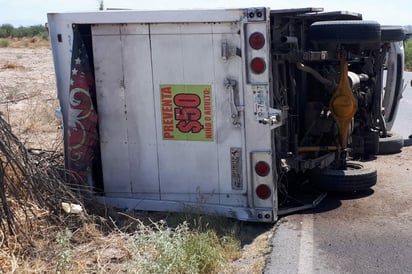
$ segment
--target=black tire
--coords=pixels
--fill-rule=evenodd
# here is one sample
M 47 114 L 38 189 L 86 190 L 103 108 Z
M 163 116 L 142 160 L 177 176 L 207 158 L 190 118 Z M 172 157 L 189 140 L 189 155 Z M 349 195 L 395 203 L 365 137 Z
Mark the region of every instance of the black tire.
M 405 33 L 403 28 L 401 27 L 403 26 L 393 26 L 383 25 L 385 26 L 381 26 L 381 41 L 385 43 L 389 42 L 393 42 L 402 41 L 405 39 Z
M 379 155 L 392 154 L 399 153 L 403 147 L 404 145 L 404 141 L 403 137 L 399 134 L 392 132 L 388 131 L 386 137 L 380 137 L 379 140 Z
M 381 31 L 380 24 L 374 21 L 347 20 L 349 21 L 324 21 L 316 22 L 311 25 L 309 29 L 309 39 L 314 42 L 322 43 L 327 42 L 335 42 L 347 44 L 372 43 L 381 42 Z
M 325 191 L 336 192 L 349 192 L 369 189 L 376 184 L 377 180 L 377 169 L 370 167 L 365 167 L 359 162 L 351 161 L 347 163 L 347 170 L 339 170 L 330 168 L 318 169 L 312 171 L 311 178 L 312 182 L 319 188 Z

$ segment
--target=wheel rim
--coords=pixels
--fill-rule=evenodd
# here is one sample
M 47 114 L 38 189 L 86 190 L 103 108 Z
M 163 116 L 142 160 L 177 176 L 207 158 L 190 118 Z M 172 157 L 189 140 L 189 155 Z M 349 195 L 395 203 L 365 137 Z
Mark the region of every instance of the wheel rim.
M 363 168 L 363 166 L 359 164 L 348 162 L 346 165 L 346 169 L 344 170 L 359 170 Z

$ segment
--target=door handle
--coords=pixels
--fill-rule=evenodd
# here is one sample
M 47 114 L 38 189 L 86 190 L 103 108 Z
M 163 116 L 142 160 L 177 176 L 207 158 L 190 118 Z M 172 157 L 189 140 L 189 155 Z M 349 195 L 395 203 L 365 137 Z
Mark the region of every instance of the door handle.
M 226 88 L 229 92 L 230 102 L 231 113 L 232 123 L 234 126 L 239 127 L 241 126 L 240 117 L 240 112 L 244 111 L 244 106 L 238 105 L 236 103 L 236 93 L 235 95 L 237 85 L 237 81 L 232 79 L 225 79 L 224 84 Z

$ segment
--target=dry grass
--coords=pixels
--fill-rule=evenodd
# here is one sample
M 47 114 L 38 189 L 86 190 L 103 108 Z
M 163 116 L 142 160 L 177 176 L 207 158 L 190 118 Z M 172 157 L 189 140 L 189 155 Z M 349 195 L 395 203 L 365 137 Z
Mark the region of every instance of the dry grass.
M 35 227 L 36 233 L 40 236 L 33 242 L 35 246 L 25 248 L 15 245 L 11 248 L 4 246 L 0 249 L 0 273 L 11 273 L 13 272 L 24 273 L 38 272 L 45 273 L 117 273 L 127 269 L 127 264 L 130 259 L 130 251 L 128 248 L 128 235 L 118 232 L 113 232 L 109 234 L 105 234 L 93 224 L 85 224 L 73 231 L 60 227 L 47 228 L 43 230 L 39 227 Z M 40 237 L 41 232 L 43 236 Z
M 33 37 L 13 38 L 2 38 L 1 40 L 7 42 L 3 42 L 4 46 L 2 47 L 17 48 L 28 48 L 32 49 L 42 47 L 50 47 L 50 43 L 49 41 L 37 36 Z
M 3 272 L 11 272 L 27 264 L 32 268 L 34 263 L 44 267 L 42 259 L 46 257 L 48 262 L 56 260 L 50 250 L 60 250 L 64 247 L 56 249 L 53 244 L 54 239 L 58 239 L 59 233 L 63 228 L 72 231 L 94 222 L 94 218 L 85 212 L 78 214 L 66 214 L 62 211 L 61 202 L 67 202 L 76 203 L 84 207 L 87 197 L 91 197 L 87 189 L 75 175 L 65 171 L 62 167 L 62 153 L 40 154 L 30 154 L 16 136 L 12 133 L 10 125 L 0 117 L 0 246 L 2 251 L 0 255 L 3 262 L 1 267 Z M 38 254 L 43 254 L 39 258 Z
M 13 63 L 5 63 L 7 64 L 3 64 L 0 68 L 1 69 L 25 69 L 25 67 L 21 65 Z

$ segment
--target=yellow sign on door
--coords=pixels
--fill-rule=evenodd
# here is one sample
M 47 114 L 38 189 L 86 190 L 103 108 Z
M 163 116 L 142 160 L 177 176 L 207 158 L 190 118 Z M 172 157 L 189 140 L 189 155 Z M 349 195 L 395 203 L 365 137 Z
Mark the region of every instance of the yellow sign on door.
M 160 85 L 161 110 L 162 114 L 161 118 L 163 140 L 175 140 L 198 141 L 214 141 L 213 112 L 213 101 L 211 85 Z

